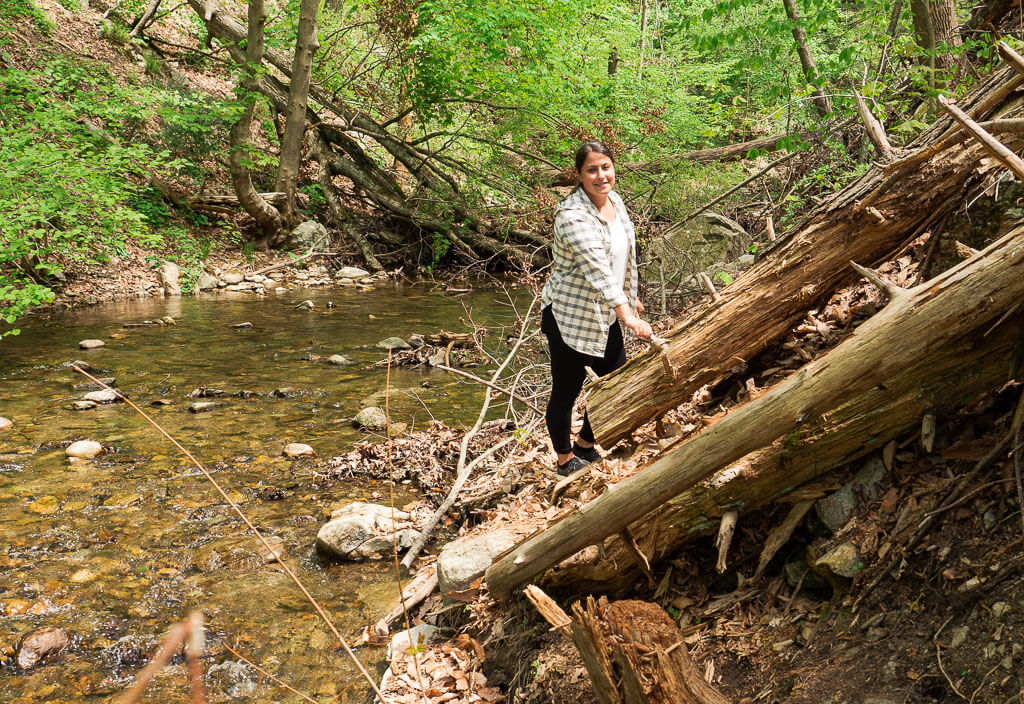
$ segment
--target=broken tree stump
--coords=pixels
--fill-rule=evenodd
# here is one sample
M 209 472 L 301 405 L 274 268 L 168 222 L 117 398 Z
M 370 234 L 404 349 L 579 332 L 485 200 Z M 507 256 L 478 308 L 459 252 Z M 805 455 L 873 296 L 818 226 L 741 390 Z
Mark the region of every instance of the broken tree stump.
M 1024 295 L 1024 227 L 1017 227 L 971 259 L 908 291 L 889 286 L 890 304 L 855 330 L 852 336 L 758 398 L 740 406 L 694 438 L 665 454 L 628 479 L 609 487 L 600 497 L 568 514 L 500 556 L 485 573 L 490 592 L 499 598 L 567 557 L 618 532 L 728 464 L 785 436 L 891 379 L 916 360 L 931 358 L 968 334 L 978 330 L 976 344 L 985 344 L 984 333 L 1015 307 Z
M 907 157 L 873 169 L 825 202 L 775 243 L 758 262 L 721 293 L 721 301 L 707 303 L 666 334 L 668 359 L 678 373 L 674 379 L 666 378 L 660 360 L 649 354 L 636 358 L 591 386 L 587 411 L 598 443 L 608 448 L 638 427 L 683 402 L 702 386 L 717 383 L 791 329 L 809 309 L 821 304 L 839 287 L 854 281 L 857 275 L 847 266 L 850 259 L 870 265 L 886 256 L 907 241 L 940 226 L 972 185 L 986 181 L 1004 168 L 997 160 L 988 159 L 981 145 L 972 142 L 954 148 L 959 127 L 944 116 L 909 147 L 916 150 Z M 961 103 L 965 112 L 978 121 L 1004 106 L 1010 106 L 1000 117 L 1020 116 L 1024 110 L 1011 94 L 1024 80 L 1006 66 L 998 70 Z M 1007 145 L 1016 150 L 1024 141 L 1021 134 L 1008 135 Z
M 728 700 L 703 679 L 690 657 L 678 627 L 660 606 L 652 603 L 636 600 L 623 600 L 609 603 L 603 596 L 599 602 L 588 596 L 585 608 L 578 602 L 573 605 L 572 633 L 574 642 L 580 651 L 601 704 L 727 704 Z

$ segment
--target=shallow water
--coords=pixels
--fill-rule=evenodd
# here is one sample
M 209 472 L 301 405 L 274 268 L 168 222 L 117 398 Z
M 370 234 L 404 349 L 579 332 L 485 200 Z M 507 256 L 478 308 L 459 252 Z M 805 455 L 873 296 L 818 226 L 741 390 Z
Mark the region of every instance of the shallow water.
M 373 290 L 294 291 L 260 300 L 244 294 L 115 303 L 23 322 L 21 335 L 0 340 L 0 414 L 16 422 L 0 439 L 0 702 L 91 702 L 112 700 L 139 671 L 169 627 L 197 608 L 208 618 L 211 655 L 204 660 L 208 701 L 278 702 L 299 700 L 243 667 L 221 645 L 225 643 L 320 701 L 364 701 L 367 688 L 356 680 L 356 670 L 280 569 L 246 560 L 219 566 L 208 558 L 210 545 L 236 538 L 256 548 L 238 519 L 190 463 L 122 402 L 76 412 L 69 405 L 91 389 L 73 387 L 88 381 L 65 365 L 78 358 L 96 366 L 212 471 L 258 527 L 286 542 L 289 562 L 348 637 L 379 616 L 397 593 L 391 566 L 382 563 L 338 564 L 319 559 L 312 546 L 316 531 L 332 508 L 356 499 L 387 503 L 387 485 L 367 481 L 344 483 L 319 479 L 313 461 L 284 459 L 280 450 L 288 442 L 308 443 L 322 459 L 342 453 L 367 435 L 346 422 L 364 405 L 383 403 L 385 370 L 365 368 L 385 355 L 374 343 L 389 336 L 466 330 L 466 307 L 500 347 L 501 326 L 514 319 L 505 293 L 496 290 L 449 298 L 430 285 L 389 285 Z M 426 368 L 392 370 L 391 418 L 421 429 L 432 416 L 453 424 L 475 417 L 481 388 Z M 12 666 L 11 653 L 22 635 L 48 625 L 71 632 L 72 647 L 58 659 L 23 673 Z M 187 702 L 185 667 L 177 660 L 154 681 L 142 701 Z M 69 463 L 62 446 L 71 438 L 90 438 L 114 450 L 91 460 Z M 191 414 L 187 394 L 201 386 L 224 391 L 213 411 Z M 308 355 L 343 354 L 356 364 L 339 367 L 300 359 Z M 375 673 L 384 657 L 380 648 L 362 648 L 359 655 Z M 122 325 L 167 316 L 175 318 L 174 326 L 126 328 Z M 105 348 L 79 351 L 79 340 L 105 339 Z M 299 390 L 294 399 L 271 396 L 281 386 Z M 408 487 L 400 487 L 398 506 L 416 499 Z M 317 303 L 312 313 L 293 309 L 304 298 Z M 249 321 L 251 330 L 231 327 Z

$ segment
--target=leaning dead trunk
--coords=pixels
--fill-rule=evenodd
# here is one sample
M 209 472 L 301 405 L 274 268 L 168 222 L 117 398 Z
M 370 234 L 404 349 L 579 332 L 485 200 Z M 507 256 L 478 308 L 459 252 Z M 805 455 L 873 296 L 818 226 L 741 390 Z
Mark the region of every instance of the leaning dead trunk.
M 916 430 L 928 413 L 943 414 L 954 411 L 978 395 L 1001 384 L 1016 373 L 1007 363 L 1024 350 L 1024 310 L 1019 310 L 986 335 L 984 329 L 975 330 L 942 346 L 933 355 L 909 359 L 905 368 L 842 405 L 763 448 L 748 455 L 661 506 L 651 515 L 631 523 L 628 529 L 639 549 L 652 565 L 676 551 L 682 544 L 717 531 L 719 518 L 730 511 L 750 512 L 774 502 L 788 503 L 811 498 L 799 489 L 802 484 L 882 449 L 891 440 Z M 609 590 L 630 584 L 641 572 L 633 550 L 616 534 L 604 541 L 604 556 L 589 548 L 551 572 L 545 583 L 554 586 L 571 586 L 575 591 Z
M 856 276 L 846 263 L 850 260 L 869 263 L 881 260 L 910 239 L 939 229 L 949 214 L 962 203 L 972 184 L 984 183 L 1003 169 L 997 161 L 985 159 L 983 149 L 974 143 L 960 147 L 955 131 L 949 129 L 950 121 L 944 118 L 920 137 L 916 150 L 904 159 L 873 169 L 818 208 L 771 247 L 765 256 L 724 291 L 720 301 L 705 304 L 667 334 L 668 356 L 678 373 L 667 378 L 656 355 L 640 356 L 594 384 L 588 400 L 588 414 L 598 442 L 607 448 L 644 423 L 677 406 L 705 384 L 714 384 L 728 376 L 730 369 L 745 363 L 795 326 L 807 310 L 823 303 L 838 287 L 850 283 Z M 962 105 L 977 120 L 1004 106 L 1021 81 L 1003 68 Z M 1011 117 L 1022 112 L 1016 99 L 1001 117 Z
M 887 286 L 891 300 L 883 310 L 861 325 L 852 336 L 757 399 L 737 408 L 696 437 L 661 457 L 633 476 L 607 489 L 600 497 L 570 513 L 509 551 L 488 569 L 485 578 L 492 593 L 500 597 L 574 553 L 620 531 L 730 463 L 798 429 L 896 377 L 914 360 L 932 358 L 976 330 L 981 334 L 1017 306 L 1024 295 L 1024 227 L 1013 230 L 973 258 L 909 291 Z

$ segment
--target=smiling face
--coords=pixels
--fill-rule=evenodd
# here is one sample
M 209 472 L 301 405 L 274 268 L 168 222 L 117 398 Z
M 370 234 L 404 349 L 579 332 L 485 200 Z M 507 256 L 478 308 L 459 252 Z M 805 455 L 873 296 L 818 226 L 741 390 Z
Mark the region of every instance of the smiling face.
M 613 189 L 615 182 L 615 170 L 613 161 L 609 156 L 596 152 L 590 152 L 586 157 L 582 167 L 576 174 L 585 193 L 596 203 L 602 203 Z

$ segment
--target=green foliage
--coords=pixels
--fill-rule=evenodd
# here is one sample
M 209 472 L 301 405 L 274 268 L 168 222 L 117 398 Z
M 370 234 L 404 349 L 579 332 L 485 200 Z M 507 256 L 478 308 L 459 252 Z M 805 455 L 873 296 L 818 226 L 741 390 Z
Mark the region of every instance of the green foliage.
M 125 25 L 112 19 L 108 20 L 104 20 L 101 25 L 101 36 L 108 41 L 117 45 L 124 45 L 128 44 L 130 31 Z
M 0 20 L 14 20 L 20 18 L 29 18 L 38 30 L 47 35 L 53 30 L 53 25 L 45 15 L 39 9 L 32 0 L 3 0 L 0 4 Z M 8 30 L 1 25 L 5 24 L 0 21 L 0 36 L 6 35 Z
M 58 0 L 63 7 L 68 10 L 72 12 L 77 12 L 82 9 L 80 0 Z

